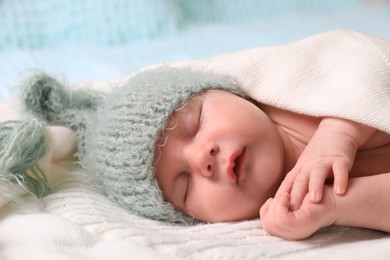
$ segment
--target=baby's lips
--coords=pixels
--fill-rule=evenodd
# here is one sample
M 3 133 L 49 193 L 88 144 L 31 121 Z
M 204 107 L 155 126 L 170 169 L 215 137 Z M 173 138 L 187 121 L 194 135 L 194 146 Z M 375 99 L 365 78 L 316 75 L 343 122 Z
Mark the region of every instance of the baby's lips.
M 230 178 L 236 182 L 238 180 L 244 159 L 245 159 L 245 149 L 240 149 L 235 151 L 229 156 L 228 160 L 227 169 L 227 173 Z
M 242 174 L 242 170 L 243 172 L 244 165 L 246 161 L 246 149 L 244 148 L 241 153 L 238 157 L 235 162 L 235 165 L 234 170 L 237 177 L 237 180 Z

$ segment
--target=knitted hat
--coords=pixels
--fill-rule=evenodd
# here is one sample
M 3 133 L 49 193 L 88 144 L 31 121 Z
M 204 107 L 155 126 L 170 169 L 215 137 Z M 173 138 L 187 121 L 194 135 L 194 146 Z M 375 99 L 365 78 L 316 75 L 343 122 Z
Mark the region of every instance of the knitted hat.
M 163 66 L 158 68 L 141 72 L 132 77 L 123 85 L 116 88 L 106 96 L 100 93 L 87 90 L 72 91 L 61 86 L 58 82 L 47 76 L 42 76 L 29 84 L 25 91 L 24 97 L 27 108 L 37 116 L 52 123 L 65 125 L 77 129 L 79 141 L 79 150 L 78 155 L 81 165 L 94 175 L 109 198 L 115 201 L 125 208 L 136 214 L 153 219 L 176 223 L 193 224 L 195 220 L 174 209 L 172 205 L 164 201 L 154 176 L 153 162 L 154 150 L 161 131 L 165 128 L 171 114 L 190 97 L 210 89 L 222 89 L 242 96 L 243 94 L 234 82 L 227 77 L 206 72 L 196 71 L 186 68 L 175 68 Z M 43 91 L 42 85 L 46 86 Z

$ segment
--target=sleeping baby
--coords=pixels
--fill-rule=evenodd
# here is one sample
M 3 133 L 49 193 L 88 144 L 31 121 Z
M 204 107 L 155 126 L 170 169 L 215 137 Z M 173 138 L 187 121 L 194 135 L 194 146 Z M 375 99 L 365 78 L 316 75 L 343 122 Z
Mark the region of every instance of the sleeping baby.
M 350 31 L 336 31 L 322 34 L 301 42 L 277 47 L 279 51 L 268 47 L 260 48 L 263 59 L 241 53 L 229 55 L 239 70 L 216 70 L 212 67 L 227 61 L 222 57 L 197 63 L 162 65 L 139 72 L 107 94 L 98 91 L 69 89 L 50 76 L 37 74 L 24 85 L 23 96 L 24 107 L 31 115 L 23 120 L 2 123 L 3 153 L 0 160 L 5 173 L 1 178 L 3 182 L 16 182 L 39 196 L 47 194 L 52 173 L 44 171 L 40 161 L 50 150 L 49 125 L 62 125 L 73 129 L 77 136 L 77 151 L 70 149 L 72 156 L 96 181 L 109 198 L 135 214 L 156 220 L 188 225 L 204 222 L 227 222 L 260 218 L 263 227 L 268 233 L 292 240 L 307 239 L 320 228 L 332 225 L 343 225 L 368 228 L 389 232 L 390 202 L 390 161 L 386 159 L 390 154 L 390 125 L 385 124 L 387 115 L 377 115 L 376 103 L 390 107 L 386 100 L 390 86 L 389 43 L 384 40 Z M 358 42 L 379 42 L 382 49 L 378 56 L 385 61 L 376 68 L 370 63 L 366 66 L 358 53 L 332 45 L 332 40 L 342 42 L 344 38 Z M 340 73 L 345 64 L 336 62 L 337 66 L 325 65 L 330 57 L 337 57 L 345 61 L 356 54 L 360 65 L 355 67 L 353 62 Z M 30 147 L 30 153 L 24 156 L 12 156 L 12 151 L 24 149 Z M 370 108 L 366 103 L 371 92 L 378 100 Z M 319 46 L 319 54 L 309 53 L 314 45 Z M 367 108 L 364 112 L 353 113 L 363 105 Z M 289 101 L 294 94 L 300 96 L 299 100 Z M 17 142 L 5 142 L 18 135 Z M 278 62 L 284 52 L 286 62 Z M 295 60 L 296 67 L 285 67 Z M 238 60 L 237 55 L 243 57 L 244 62 Z M 375 82 L 367 82 L 371 78 L 375 78 Z

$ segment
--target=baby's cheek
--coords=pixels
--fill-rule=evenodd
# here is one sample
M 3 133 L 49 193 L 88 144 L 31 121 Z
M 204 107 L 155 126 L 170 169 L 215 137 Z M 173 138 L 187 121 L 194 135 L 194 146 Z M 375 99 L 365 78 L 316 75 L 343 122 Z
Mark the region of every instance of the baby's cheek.
M 187 201 L 187 211 L 197 219 L 206 222 L 210 222 L 214 223 L 223 222 L 236 221 L 255 218 L 259 217 L 259 211 L 260 207 L 259 203 L 252 200 L 249 200 L 239 195 L 227 191 L 218 193 L 214 192 L 204 192 L 195 199 L 195 195 L 191 200 Z

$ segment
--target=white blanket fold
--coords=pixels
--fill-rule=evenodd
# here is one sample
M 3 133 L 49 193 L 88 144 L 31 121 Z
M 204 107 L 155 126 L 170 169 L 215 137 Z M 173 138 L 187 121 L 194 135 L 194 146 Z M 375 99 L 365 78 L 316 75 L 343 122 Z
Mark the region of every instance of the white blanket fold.
M 349 119 L 375 127 L 386 132 L 390 132 L 390 63 L 390 41 L 353 31 L 343 30 L 336 30 L 316 35 L 287 45 L 257 48 L 196 61 L 170 63 L 174 66 L 191 66 L 197 69 L 209 70 L 228 75 L 238 82 L 251 97 L 262 103 L 288 110 L 314 116 L 333 116 Z
M 267 258 L 290 259 L 303 259 L 388 258 L 390 254 L 390 237 L 383 233 L 359 228 L 331 227 L 320 230 L 312 237 L 304 241 L 292 242 L 268 235 L 263 231 L 260 220 L 244 221 L 236 223 L 205 224 L 189 227 L 175 226 L 146 219 L 132 215 L 108 200 L 88 178 L 86 171 L 58 158 L 68 158 L 73 150 L 72 145 L 62 145 L 56 138 L 64 142 L 64 135 L 73 140 L 72 133 L 63 129 L 51 130 L 51 153 L 43 162 L 45 169 L 60 177 L 52 181 L 53 193 L 40 200 L 29 198 L 29 203 L 21 208 L 7 203 L 0 211 L 0 259 L 175 259 L 262 259 Z M 337 116 L 358 121 L 390 132 L 390 42 L 382 39 L 351 31 L 340 30 L 317 35 L 288 45 L 265 47 L 227 54 L 202 60 L 169 63 L 174 66 L 192 66 L 197 69 L 211 70 L 228 75 L 241 84 L 247 93 L 260 102 L 297 112 L 317 116 Z M 9 103 L 1 105 L 0 120 L 10 119 L 9 113 L 16 111 Z M 49 158 L 56 158 L 59 163 L 53 164 Z

